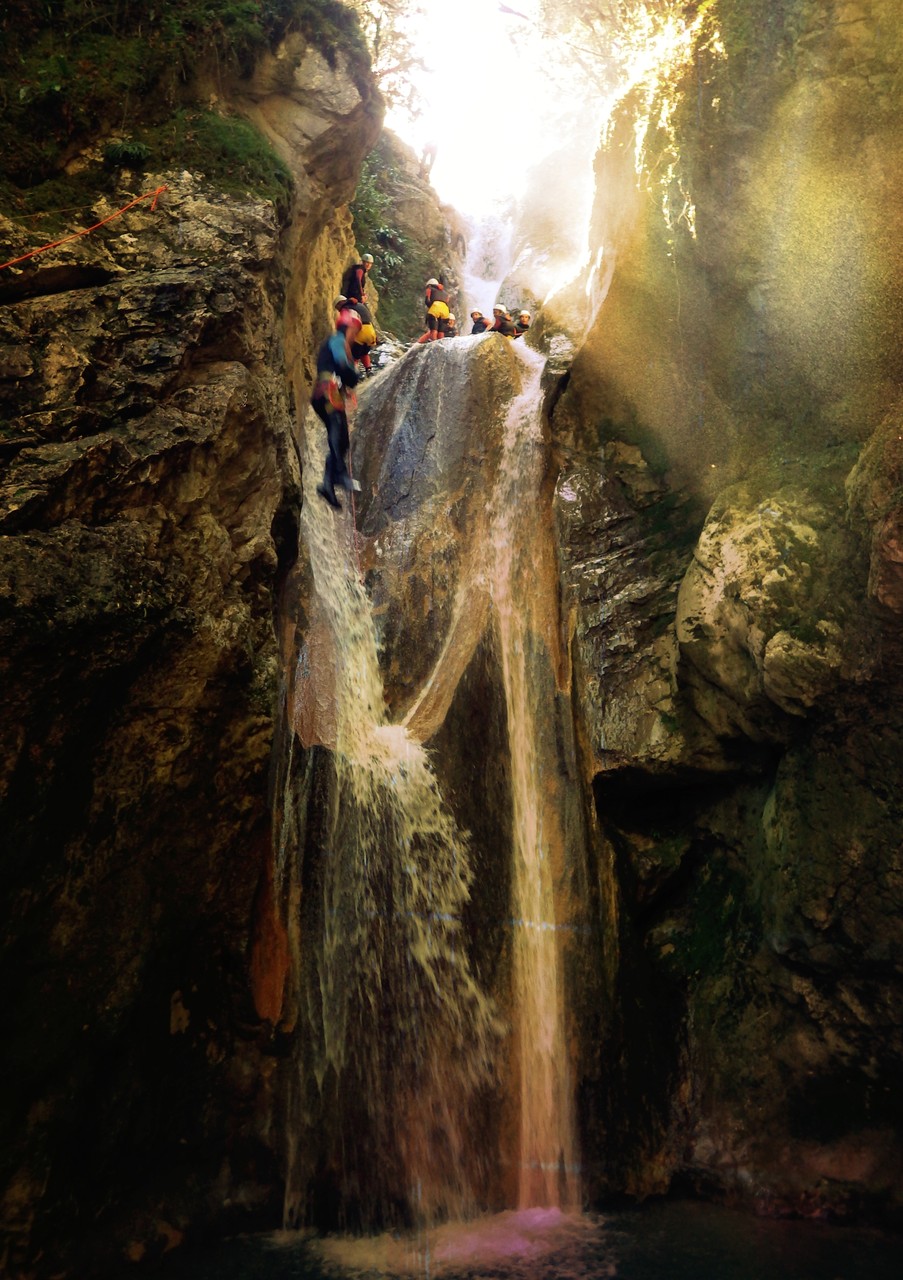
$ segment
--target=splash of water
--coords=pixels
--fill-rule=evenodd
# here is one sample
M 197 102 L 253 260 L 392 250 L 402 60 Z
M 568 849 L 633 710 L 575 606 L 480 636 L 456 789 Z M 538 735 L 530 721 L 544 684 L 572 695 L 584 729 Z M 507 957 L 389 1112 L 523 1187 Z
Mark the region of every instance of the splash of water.
M 603 1222 L 551 1209 L 509 1211 L 468 1222 L 445 1224 L 412 1239 L 390 1235 L 354 1240 L 330 1238 L 317 1243 L 316 1252 L 331 1273 L 343 1276 L 430 1277 L 453 1276 L 457 1278 L 484 1275 L 491 1267 L 491 1274 L 510 1280 L 530 1280 L 538 1274 L 556 1276 L 558 1280 L 598 1280 L 618 1274 L 613 1260 L 600 1258 L 598 1245 L 602 1232 Z

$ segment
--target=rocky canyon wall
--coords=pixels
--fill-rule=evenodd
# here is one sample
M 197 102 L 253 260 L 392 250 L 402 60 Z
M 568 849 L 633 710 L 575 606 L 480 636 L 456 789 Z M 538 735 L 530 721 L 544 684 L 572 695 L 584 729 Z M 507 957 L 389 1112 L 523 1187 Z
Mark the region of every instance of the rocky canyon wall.
M 780 1211 L 898 1213 L 900 1203 L 901 927 L 901 454 L 900 21 L 890 0 L 720 0 L 707 6 L 693 55 L 648 112 L 638 92 L 623 101 L 597 157 L 589 297 L 606 296 L 571 365 L 549 369 L 537 499 L 545 609 L 532 641 L 546 684 L 570 846 L 584 841 L 591 880 L 567 881 L 580 950 L 569 1029 L 583 1056 L 578 1089 L 586 1196 L 686 1187 Z M 306 640 L 304 608 L 281 656 L 276 605 L 296 552 L 301 470 L 292 425 L 352 242 L 346 204 L 380 123 L 373 89 L 292 35 L 228 94 L 289 164 L 295 189 L 291 218 L 181 171 L 150 176 L 166 190 L 102 233 L 57 249 L 0 284 L 2 645 L 5 868 L 2 925 L 7 1048 L 1 1155 L 7 1268 L 48 1273 L 150 1258 L 191 1234 L 275 1223 L 281 1214 L 280 1111 L 294 1022 L 286 997 L 291 945 L 272 875 L 269 776 L 282 655 Z M 418 435 L 437 394 L 442 343 L 406 356 L 411 384 L 376 381 L 361 396 L 387 405 L 355 453 L 363 478 L 361 555 L 380 636 L 389 707 L 436 753 L 440 780 L 478 852 L 468 919 L 480 980 L 495 982 L 510 963 L 507 868 L 495 856 L 510 834 L 513 787 L 497 654 L 484 584 L 469 598 L 460 587 L 490 543 L 486 494 L 498 460 L 480 419 L 510 376 L 508 347 L 493 337 L 469 370 L 458 356 L 446 401 L 457 406 L 454 430 Z M 292 782 L 299 826 L 318 777 L 317 747 Z M 33 246 L 20 224 L 2 223 L 8 258 Z
M 296 556 L 300 469 L 293 429 L 294 403 L 307 396 L 316 346 L 331 322 L 330 304 L 353 245 L 347 208 L 362 159 L 379 132 L 382 107 L 371 81 L 294 34 L 221 95 L 267 136 L 293 172 L 294 196 L 288 219 L 268 201 L 226 194 L 213 182 L 180 170 L 133 178 L 163 191 L 105 228 L 3 273 L 0 313 L 0 399 L 3 405 L 0 608 L 4 697 L 2 741 L 4 880 L 2 918 L 5 1060 L 2 1163 L 5 1274 L 100 1270 L 117 1260 L 149 1258 L 211 1224 L 280 1220 L 277 1141 L 265 1132 L 285 957 L 272 921 L 268 774 L 280 675 L 275 621 L 280 582 Z M 27 252 L 36 241 L 20 223 L 1 222 L 6 259 Z M 97 221 L 117 208 L 115 197 L 94 209 Z M 137 193 L 125 174 L 120 206 Z
M 605 958 L 614 991 L 599 1038 L 600 1112 L 587 1113 L 589 1182 L 597 1190 L 627 1186 L 641 1193 L 684 1184 L 781 1211 L 843 1213 L 865 1206 L 898 1212 L 903 1185 L 897 1079 L 901 1062 L 901 703 L 900 404 L 903 262 L 900 231 L 900 17 L 893 3 L 720 0 L 709 9 L 680 77 L 661 86 L 651 108 L 638 90 L 623 101 L 598 154 L 592 252 L 610 288 L 572 366 L 556 387 L 551 426 L 561 462 L 555 502 L 578 723 L 598 820 L 600 901 L 608 903 Z

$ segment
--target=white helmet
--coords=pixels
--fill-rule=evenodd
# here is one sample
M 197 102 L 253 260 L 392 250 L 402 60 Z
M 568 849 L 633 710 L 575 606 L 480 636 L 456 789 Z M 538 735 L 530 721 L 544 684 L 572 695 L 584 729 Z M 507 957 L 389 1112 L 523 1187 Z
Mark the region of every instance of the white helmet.
M 439 281 L 435 278 L 431 278 L 426 281 L 426 286 L 439 286 Z

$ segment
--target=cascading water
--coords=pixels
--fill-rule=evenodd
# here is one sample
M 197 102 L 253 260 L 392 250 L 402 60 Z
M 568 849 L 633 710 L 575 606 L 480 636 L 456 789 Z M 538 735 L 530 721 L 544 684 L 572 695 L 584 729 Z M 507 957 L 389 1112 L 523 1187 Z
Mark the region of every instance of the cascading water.
M 457 600 L 431 670 L 401 723 L 389 723 L 371 602 L 359 576 L 351 514 L 335 515 L 322 501 L 306 500 L 301 518 L 310 576 L 293 700 L 293 723 L 304 746 L 322 745 L 303 802 L 311 806 L 301 858 L 285 863 L 283 898 L 298 903 L 292 927 L 301 1021 L 307 1026 L 290 1113 L 286 1224 L 310 1218 L 310 1184 L 326 1186 L 340 1208 L 329 1221 L 373 1228 L 387 1222 L 430 1223 L 488 1208 L 578 1207 L 580 1198 L 565 971 L 574 934 L 573 847 L 575 805 L 558 726 L 559 636 L 554 548 L 540 492 L 547 463 L 540 408 L 543 359 L 498 337 L 459 340 L 412 354 L 367 389 L 367 402 L 381 396 L 397 415 L 395 440 L 405 436 L 420 377 L 437 418 L 416 423 L 427 452 L 454 404 L 470 422 L 460 388 L 486 379 L 476 361 L 504 366 L 506 394 L 485 440 L 494 439 L 487 503 L 476 502 L 460 554 Z M 489 857 L 511 865 L 499 879 L 511 888 L 502 923 L 508 940 L 491 997 L 477 983 L 462 925 L 473 885 L 472 841 L 440 793 L 436 772 L 421 742 L 434 737 L 481 636 L 492 651 L 507 722 L 508 837 Z M 309 492 L 322 466 L 323 430 L 314 420 L 308 426 L 304 467 Z M 364 539 L 370 564 L 390 557 L 399 525 L 396 519 L 382 536 Z M 408 467 L 411 439 L 397 445 Z
M 428 1220 L 473 1212 L 479 1197 L 479 1168 L 467 1130 L 477 1121 L 480 1096 L 490 1078 L 497 1030 L 492 1007 L 475 982 L 459 936 L 461 915 L 471 879 L 468 841 L 444 805 L 424 748 L 402 726 L 388 724 L 369 602 L 355 567 L 350 514 L 338 517 L 322 502 L 306 501 L 301 517 L 313 580 L 311 635 L 320 638 L 315 663 L 302 647 L 294 693 L 294 721 L 303 742 L 334 735 L 331 776 L 321 816 L 318 867 L 306 877 L 318 885 L 317 903 L 301 907 L 299 919 L 317 932 L 296 945 L 311 1041 L 304 1047 L 305 1073 L 314 1075 L 320 1095 L 346 1112 L 327 1158 L 347 1214 L 353 1218 Z M 303 1218 L 304 1179 L 295 1142 L 290 1148 L 286 1222 Z M 315 420 L 307 434 L 306 476 L 317 475 L 322 467 L 322 429 Z M 290 1132 L 303 1131 L 310 1102 L 300 1085 Z
M 475 222 L 470 236 L 463 280 L 463 289 L 467 315 L 474 308 L 480 309 L 488 317 L 498 297 L 500 287 L 510 268 L 512 259 L 513 219 L 512 210 L 500 210 L 496 214 L 484 216 Z M 461 315 L 458 322 L 462 333 L 469 332 L 469 325 L 465 326 L 465 315 Z
M 546 462 L 542 434 L 540 381 L 544 360 L 527 348 L 517 350 L 526 367 L 523 391 L 510 404 L 504 428 L 502 459 L 493 503 L 489 575 L 508 717 L 513 809 L 512 890 L 514 994 L 512 1014 L 519 1095 L 519 1157 L 518 1208 L 545 1205 L 576 1207 L 580 1200 L 572 1082 L 565 1022 L 565 997 L 561 936 L 568 926 L 562 919 L 565 836 L 559 799 L 547 782 L 558 770 L 544 735 L 554 718 L 549 689 L 537 672 L 557 651 L 556 609 L 536 586 L 554 582 L 550 545 L 536 516 Z

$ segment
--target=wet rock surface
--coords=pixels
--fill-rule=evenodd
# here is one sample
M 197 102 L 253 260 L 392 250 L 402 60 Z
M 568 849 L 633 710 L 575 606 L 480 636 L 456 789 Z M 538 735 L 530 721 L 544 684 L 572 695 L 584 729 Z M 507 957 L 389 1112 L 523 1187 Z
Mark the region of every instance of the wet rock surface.
M 226 193 L 188 171 L 144 176 L 162 192 L 103 228 L 4 274 L 0 324 L 0 625 L 4 709 L 0 753 L 6 854 L 2 915 L 2 977 L 7 997 L 2 1173 L 5 1264 L 11 1273 L 74 1269 L 78 1275 L 152 1258 L 197 1232 L 279 1219 L 278 1143 L 267 1136 L 275 1029 L 280 1019 L 286 960 L 271 878 L 268 780 L 280 683 L 275 601 L 297 549 L 301 478 L 292 405 L 308 393 L 310 348 L 331 323 L 331 301 L 351 246 L 347 209 L 361 157 L 380 126 L 373 86 L 351 84 L 295 38 L 279 54 L 290 85 L 261 88 L 260 126 L 293 153 L 298 182 L 289 222 L 267 201 Z M 14 250 L 26 248 L 21 227 L 2 223 L 3 238 Z M 301 133 L 325 152 L 306 161 L 297 147 Z M 118 206 L 114 197 L 93 211 L 98 220 Z
M 617 250 L 602 318 L 549 379 L 549 465 L 536 487 L 537 547 L 552 528 L 558 557 L 553 606 L 530 638 L 556 709 L 542 729 L 563 762 L 554 777 L 591 865 L 568 905 L 593 967 L 572 981 L 587 1197 L 659 1193 L 676 1186 L 786 1214 L 899 1216 L 903 1190 L 898 1087 L 901 1058 L 901 564 L 899 122 L 894 5 L 796 2 L 794 60 L 743 25 L 751 5 L 721 2 L 727 62 L 703 49 L 678 98 L 672 142 L 693 195 L 697 234 L 662 220 L 663 196 L 680 208 L 685 193 L 635 182 L 633 98 L 598 156 L 593 245 Z M 168 190 L 110 231 L 59 249 L 0 287 L 0 661 L 7 711 L 0 732 L 7 856 L 2 921 L 8 1076 L 2 1109 L 4 1205 L 11 1264 L 54 1270 L 150 1258 L 188 1238 L 279 1221 L 286 1044 L 295 1032 L 287 912 L 274 878 L 268 794 L 280 666 L 296 649 L 274 627 L 276 596 L 296 553 L 301 477 L 292 428 L 352 245 L 345 201 L 376 128 L 373 98 L 292 41 L 248 85 L 241 107 L 291 163 L 297 187 L 294 221 L 284 227 L 266 202 L 227 198 L 186 173 L 155 175 Z M 355 473 L 361 476 L 359 553 L 379 633 L 389 711 L 435 748 L 452 807 L 476 840 L 479 885 L 468 906 L 480 977 L 492 983 L 507 967 L 506 875 L 493 858 L 513 823 L 498 653 L 481 568 L 499 449 L 493 403 L 517 389 L 507 345 L 487 338 L 470 364 L 430 346 L 402 356 L 406 377 L 367 384 L 353 429 Z M 322 820 L 325 735 L 273 789 L 288 825 Z M 12 252 L 29 247 L 21 229 L 2 226 Z M 304 598 L 289 632 L 307 628 Z
M 901 160 L 886 48 L 872 38 L 891 7 L 800 4 L 792 5 L 793 71 L 766 57 L 765 44 L 789 38 L 785 13 L 761 45 L 743 44 L 749 5 L 719 5 L 723 60 L 703 46 L 694 76 L 672 98 L 674 132 L 645 135 L 654 155 L 677 160 L 673 187 L 634 183 L 632 138 L 641 103 L 628 99 L 597 161 L 596 241 L 617 257 L 605 305 L 553 400 L 553 431 L 562 459 L 555 506 L 578 714 L 601 832 L 598 867 L 608 928 L 603 945 L 611 984 L 601 1024 L 600 1105 L 587 1119 L 587 1160 L 596 1189 L 660 1190 L 677 1182 L 779 1213 L 899 1215 L 903 1192 L 899 1108 L 888 1082 L 900 1068 L 899 776 L 888 750 L 903 728 L 897 617 L 899 566 L 899 310 L 900 240 L 883 215 Z M 661 209 L 691 192 L 696 225 L 665 222 Z
M 488 538 L 489 504 L 499 464 L 501 422 L 493 407 L 503 406 L 519 385 L 519 372 L 508 345 L 498 338 L 415 345 L 390 373 L 367 388 L 354 428 L 354 465 L 365 486 L 361 498 L 362 563 L 380 631 L 389 706 L 399 718 L 407 714 L 450 638 L 453 642 L 451 668 L 444 682 L 449 697 L 462 670 L 453 654 L 466 664 L 487 622 L 488 596 L 481 568 Z M 433 729 L 442 722 L 431 713 Z

